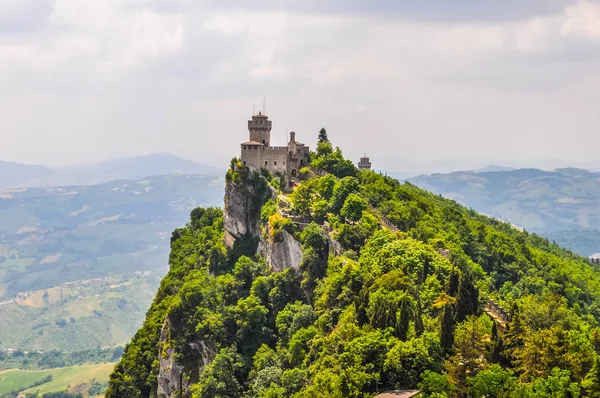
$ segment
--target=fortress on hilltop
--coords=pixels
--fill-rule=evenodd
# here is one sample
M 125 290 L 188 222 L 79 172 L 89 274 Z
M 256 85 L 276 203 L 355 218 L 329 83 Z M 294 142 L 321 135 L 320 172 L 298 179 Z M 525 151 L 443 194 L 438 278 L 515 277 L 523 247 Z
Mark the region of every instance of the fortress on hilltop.
M 241 144 L 241 160 L 244 165 L 257 170 L 263 168 L 272 173 L 284 174 L 290 177 L 297 177 L 300 169 L 309 165 L 308 159 L 309 153 L 309 147 L 295 140 L 295 132 L 290 132 L 290 139 L 287 146 L 271 146 L 271 134 L 272 122 L 261 112 L 252 116 L 252 119 L 248 121 L 249 141 L 245 142 Z

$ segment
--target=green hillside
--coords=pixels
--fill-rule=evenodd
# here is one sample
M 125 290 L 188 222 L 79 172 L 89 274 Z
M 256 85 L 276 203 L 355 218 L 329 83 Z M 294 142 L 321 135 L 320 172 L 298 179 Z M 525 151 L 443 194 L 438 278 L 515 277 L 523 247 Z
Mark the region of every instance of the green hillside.
M 163 273 L 159 275 L 147 274 L 115 276 L 106 278 L 82 281 L 33 292 L 0 305 L 0 348 L 39 351 L 55 350 L 72 352 L 98 347 L 121 345 L 127 343 L 144 319 L 144 314 Z
M 190 210 L 194 207 L 219 204 L 223 196 L 222 178 L 218 176 L 168 175 L 133 181 L 114 181 L 100 185 L 21 189 L 3 189 L 0 193 L 0 300 L 0 349 L 43 350 L 83 350 L 126 343 L 140 325 L 160 279 L 168 268 L 169 239 L 173 229 L 185 223 Z
M 559 244 L 586 256 L 600 251 L 600 241 L 597 237 L 600 226 L 600 174 L 580 169 L 566 168 L 553 171 L 546 171 L 535 169 L 525 169 L 489 172 L 458 172 L 446 174 L 435 174 L 411 178 L 411 182 L 424 189 L 451 199 L 481 212 L 513 223 L 556 240 Z
M 142 328 L 137 332 L 111 377 L 107 397 L 149 397 L 172 385 L 168 371 L 182 369 L 186 397 L 370 397 L 382 390 L 420 388 L 427 397 L 471 396 L 502 397 L 570 397 L 600 394 L 600 275 L 587 261 L 537 236 L 523 232 L 407 183 L 403 184 L 370 171 L 358 171 L 325 141 L 312 156 L 312 167 L 329 173 L 320 178 L 305 168 L 305 180 L 290 194 L 270 191 L 268 184 L 276 190 L 280 179 L 250 172 L 237 162 L 227 175 L 225 224 L 235 228 L 225 231 L 222 211 L 195 209 L 187 226 L 174 232 L 171 245 L 170 268 L 160 287 Z M 283 272 L 275 272 L 267 266 L 278 247 L 293 246 L 296 239 L 302 246 L 302 258 L 296 270 L 291 262 Z M 244 225 L 248 234 L 236 235 Z M 508 320 L 498 305 L 506 309 Z

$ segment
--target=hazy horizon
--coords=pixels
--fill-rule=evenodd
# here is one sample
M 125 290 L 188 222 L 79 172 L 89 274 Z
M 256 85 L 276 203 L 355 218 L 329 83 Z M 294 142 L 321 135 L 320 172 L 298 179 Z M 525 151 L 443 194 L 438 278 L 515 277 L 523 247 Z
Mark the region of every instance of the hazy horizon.
M 401 163 L 405 168 L 386 169 L 374 164 L 374 170 L 378 171 L 402 174 L 412 174 L 416 175 L 421 174 L 446 173 L 465 171 L 475 171 L 491 167 L 504 167 L 514 169 L 534 168 L 549 171 L 561 168 L 567 168 L 571 167 L 585 169 L 591 171 L 600 171 L 600 162 L 566 162 L 559 159 L 547 159 L 533 163 L 504 161 L 506 162 L 488 163 L 482 160 L 456 159 L 427 165 L 416 163 Z M 30 166 L 38 166 L 61 170 L 113 162 L 134 158 L 150 157 L 160 155 L 174 156 L 186 161 L 190 161 L 223 170 L 227 168 L 228 163 L 220 164 L 205 162 L 197 162 L 193 160 L 167 152 L 156 152 L 154 153 L 136 155 L 129 157 L 113 157 L 89 162 L 57 166 L 41 164 L 14 162 L 20 164 Z M 378 159 L 370 159 L 376 163 Z M 6 161 L 0 158 L 0 162 L 6 162 Z
M 402 3 L 390 1 L 268 1 L 250 5 L 239 0 L 213 1 L 106 0 L 102 2 L 74 0 L 0 0 L 0 64 L 2 141 L 0 160 L 60 167 L 164 151 L 197 162 L 223 167 L 239 152 L 239 143 L 247 139 L 246 120 L 251 116 L 253 104 L 259 109 L 265 95 L 273 129 L 273 144 L 284 144 L 289 131 L 296 130 L 298 139 L 313 146 L 319 129 L 326 126 L 330 137 L 353 161 L 366 151 L 378 170 L 440 172 L 484 167 L 493 164 L 520 167 L 554 168 L 567 166 L 600 169 L 597 158 L 600 79 L 600 3 L 593 1 L 545 0 L 505 1 L 500 4 L 470 0 L 452 2 Z

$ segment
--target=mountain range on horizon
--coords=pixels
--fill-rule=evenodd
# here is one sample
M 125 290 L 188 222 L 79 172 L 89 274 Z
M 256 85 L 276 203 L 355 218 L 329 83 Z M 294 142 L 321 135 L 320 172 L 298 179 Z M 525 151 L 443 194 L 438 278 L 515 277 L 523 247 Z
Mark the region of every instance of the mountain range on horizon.
M 147 155 L 123 158 L 80 165 L 55 168 L 37 165 L 30 165 L 13 162 L 0 161 L 0 188 L 25 188 L 45 186 L 92 185 L 115 180 L 129 180 L 158 175 L 175 174 L 222 175 L 225 169 L 190 161 L 168 153 L 158 153 Z
M 600 250 L 600 242 L 597 238 L 600 225 L 600 173 L 576 168 L 563 168 L 550 171 L 535 169 L 522 169 L 503 171 L 486 171 L 482 172 L 462 171 L 444 174 L 421 175 L 407 180 L 421 188 L 454 200 L 477 211 L 515 224 L 528 230 L 551 238 L 582 255 L 588 256 Z
M 136 179 L 152 176 L 170 174 L 222 175 L 226 168 L 209 164 L 199 163 L 168 153 L 154 153 L 154 154 L 135 156 L 61 167 L 53 167 L 0 160 L 0 188 L 25 188 L 49 186 L 88 185 L 100 184 L 108 181 Z M 562 167 L 522 167 L 512 166 L 507 163 L 497 163 L 482 167 L 464 168 L 456 167 L 447 171 L 447 165 L 436 171 L 427 171 L 416 166 L 411 170 L 397 170 L 379 169 L 378 171 L 401 180 L 440 174 L 466 173 L 504 172 L 525 169 L 549 171 L 572 168 L 595 172 L 600 170 L 591 164 L 587 168 L 580 165 L 574 165 L 570 167 L 563 167 L 564 162 L 560 162 Z

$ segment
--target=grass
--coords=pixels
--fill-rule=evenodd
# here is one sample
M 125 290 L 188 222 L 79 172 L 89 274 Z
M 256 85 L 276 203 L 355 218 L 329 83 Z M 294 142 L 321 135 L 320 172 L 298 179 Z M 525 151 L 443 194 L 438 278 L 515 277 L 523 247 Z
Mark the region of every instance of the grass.
M 65 308 L 68 312 L 69 316 L 78 319 L 87 316 L 92 316 L 94 311 L 101 311 L 102 307 L 101 302 L 98 296 L 90 296 L 86 297 L 78 298 L 73 301 Z
M 0 372 L 0 394 L 23 388 L 49 375 L 53 375 L 51 381 L 27 390 L 21 390 L 21 392 L 34 392 L 39 390 L 40 394 L 65 390 L 70 386 L 84 384 L 88 384 L 94 379 L 101 383 L 108 382 L 108 377 L 115 365 L 114 363 L 103 363 L 101 364 L 83 365 L 72 367 L 43 370 L 9 370 Z

